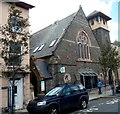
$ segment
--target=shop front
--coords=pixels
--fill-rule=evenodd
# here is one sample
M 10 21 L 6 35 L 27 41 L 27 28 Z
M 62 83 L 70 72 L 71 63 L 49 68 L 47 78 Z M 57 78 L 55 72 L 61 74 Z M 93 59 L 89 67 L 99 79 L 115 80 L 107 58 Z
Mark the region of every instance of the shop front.
M 98 74 L 92 71 L 85 71 L 83 72 L 79 72 L 80 76 L 80 80 L 83 85 L 84 85 L 86 89 L 90 89 L 98 87 L 97 86 L 98 78 Z

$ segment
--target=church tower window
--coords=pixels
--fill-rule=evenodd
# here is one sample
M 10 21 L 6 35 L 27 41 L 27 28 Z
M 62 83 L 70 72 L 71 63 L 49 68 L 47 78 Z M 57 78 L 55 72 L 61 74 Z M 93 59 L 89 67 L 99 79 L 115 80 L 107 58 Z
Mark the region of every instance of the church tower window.
M 91 25 L 94 25 L 94 20 L 92 18 L 91 22 Z

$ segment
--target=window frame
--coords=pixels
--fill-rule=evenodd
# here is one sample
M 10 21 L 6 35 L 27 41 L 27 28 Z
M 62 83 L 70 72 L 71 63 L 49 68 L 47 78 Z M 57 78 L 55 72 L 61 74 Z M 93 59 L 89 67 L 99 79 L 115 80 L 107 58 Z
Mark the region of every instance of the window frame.
M 33 51 L 33 53 L 37 52 L 37 51 L 39 48 L 39 46 L 37 46 Z
M 38 51 L 40 51 L 44 48 L 45 44 L 41 44 L 37 50 Z
M 84 60 L 90 60 L 90 48 L 89 50 L 90 45 L 89 38 L 86 32 L 82 30 L 83 31 L 79 31 L 77 35 L 76 39 L 78 50 L 78 55 L 79 59 Z
M 9 24 L 10 24 L 10 31 L 14 33 L 19 33 L 19 35 L 22 31 L 23 30 L 21 26 L 20 27 L 20 22 L 23 18 L 24 17 L 16 16 L 11 16 Z
M 49 48 L 54 46 L 57 40 L 58 39 L 53 39 L 55 40 L 51 41 L 50 45 L 49 43 Z
M 22 44 L 20 42 L 9 42 L 10 44 L 9 44 L 9 48 L 8 48 L 8 56 L 10 57 L 8 58 L 8 66 L 21 66 L 22 63 L 22 56 L 21 56 L 21 53 L 22 53 Z M 20 47 L 20 50 L 17 52 L 16 49 Z M 11 43 L 13 43 L 12 45 Z M 18 57 L 17 59 L 16 57 Z M 13 61 L 11 61 L 12 59 Z M 18 45 L 20 45 L 18 46 Z M 11 47 L 13 47 L 11 48 Z M 14 46 L 13 46 L 14 45 Z M 13 48 L 14 48 L 14 49 Z M 13 50 L 12 50 L 13 49 Z

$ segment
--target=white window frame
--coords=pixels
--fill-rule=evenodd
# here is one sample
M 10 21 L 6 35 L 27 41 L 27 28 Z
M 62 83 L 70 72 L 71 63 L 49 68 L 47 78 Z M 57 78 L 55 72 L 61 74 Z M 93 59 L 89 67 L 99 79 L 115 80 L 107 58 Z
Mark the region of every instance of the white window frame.
M 38 49 L 40 47 L 36 47 L 33 51 L 34 54 Z
M 46 44 L 42 44 L 38 49 L 38 51 L 41 51 L 45 45 Z
M 54 40 L 50 43 L 49 48 L 51 47 L 56 43 L 57 39 Z

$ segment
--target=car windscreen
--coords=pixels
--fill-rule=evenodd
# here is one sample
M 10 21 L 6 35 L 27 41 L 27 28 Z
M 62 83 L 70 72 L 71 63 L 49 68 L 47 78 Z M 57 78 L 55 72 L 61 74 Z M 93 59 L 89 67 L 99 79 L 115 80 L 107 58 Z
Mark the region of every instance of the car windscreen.
M 62 87 L 56 87 L 54 88 L 48 92 L 45 96 L 58 96 L 60 93 L 62 89 Z

